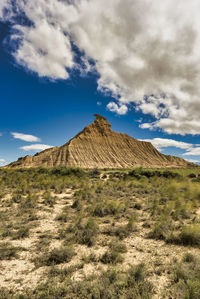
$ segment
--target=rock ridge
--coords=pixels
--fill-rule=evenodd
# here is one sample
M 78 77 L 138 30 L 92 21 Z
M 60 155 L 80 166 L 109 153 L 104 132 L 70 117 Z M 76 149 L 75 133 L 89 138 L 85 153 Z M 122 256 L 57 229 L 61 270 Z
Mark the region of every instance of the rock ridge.
M 15 162 L 11 163 L 6 167 L 15 168 L 46 167 L 69 166 L 76 167 L 80 167 L 88 169 L 95 168 L 122 168 L 145 167 L 149 168 L 176 167 L 190 167 L 196 165 L 183 159 L 173 156 L 168 156 L 160 153 L 151 143 L 137 140 L 126 134 L 116 132 L 111 130 L 111 125 L 104 116 L 95 114 L 96 120 L 86 127 L 74 137 L 61 147 L 54 147 L 43 151 L 33 156 L 27 156 L 20 158 Z

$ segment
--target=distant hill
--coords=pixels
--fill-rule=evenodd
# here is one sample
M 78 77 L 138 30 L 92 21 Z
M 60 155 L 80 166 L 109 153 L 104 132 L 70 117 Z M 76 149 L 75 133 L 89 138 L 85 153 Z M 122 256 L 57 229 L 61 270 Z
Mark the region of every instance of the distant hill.
M 71 166 L 86 168 L 131 168 L 140 166 L 150 168 L 181 167 L 190 167 L 196 165 L 181 158 L 173 156 L 165 155 L 159 152 L 151 143 L 143 141 L 139 141 L 126 134 L 115 132 L 111 130 L 111 124 L 102 116 L 95 114 L 96 118 L 94 122 L 86 127 L 78 134 L 64 145 L 59 147 L 54 147 L 43 151 L 33 156 L 27 156 L 20 158 L 15 162 L 11 163 L 6 167 L 15 168 L 44 167 Z

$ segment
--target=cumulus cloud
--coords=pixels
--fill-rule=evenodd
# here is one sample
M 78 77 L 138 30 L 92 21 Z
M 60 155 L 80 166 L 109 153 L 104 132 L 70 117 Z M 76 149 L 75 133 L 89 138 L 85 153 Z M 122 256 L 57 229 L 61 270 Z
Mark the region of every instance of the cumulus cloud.
M 200 149 L 199 144 L 195 144 L 189 143 L 184 142 L 171 139 L 161 138 L 155 138 L 151 139 L 144 139 L 140 141 L 146 141 L 151 143 L 160 151 L 162 151 L 163 148 L 174 147 L 178 148 L 179 149 L 186 150 L 183 154 L 182 152 L 182 156 L 195 156 L 200 157 Z M 200 161 L 192 159 L 187 159 L 188 161 L 193 162 L 200 162 Z
M 6 163 L 6 160 L 1 158 L 0 161 L 0 163 Z
M 12 10 L 10 9 L 11 5 L 11 1 L 9 0 L 1 0 L 0 3 L 0 19 L 5 19 L 3 20 L 10 19 L 12 16 Z
M 192 159 L 186 159 L 187 161 L 198 164 L 200 163 L 200 160 Z
M 27 0 L 1 1 L 0 8 L 0 16 L 2 20 L 10 20 L 14 30 L 11 38 L 17 49 L 13 53 L 17 62 L 42 77 L 48 77 L 52 79 L 67 79 L 70 75 L 70 70 L 79 68 L 81 73 L 93 70 L 99 73 L 98 90 L 115 98 L 116 103 L 112 102 L 108 105 L 108 109 L 119 114 L 124 114 L 128 111 L 129 103 L 133 103 L 136 109 L 153 116 L 155 120 L 151 123 L 142 124 L 141 128 L 155 129 L 160 128 L 170 134 L 199 134 L 200 130 L 199 114 L 200 110 L 200 87 L 199 83 L 200 73 L 200 21 L 199 14 L 200 4 L 199 0 L 177 0 L 175 9 L 173 0 L 159 1 L 137 0 Z M 25 15 L 29 22 L 28 26 L 25 22 L 19 24 L 18 20 L 20 15 Z M 79 65 L 74 45 L 79 49 L 83 56 Z
M 9 164 L 7 163 L 9 162 L 4 159 L 0 158 L 0 166 L 5 166 L 3 165 Z
M 40 138 L 39 138 L 35 136 L 21 133 L 13 132 L 11 132 L 11 134 L 13 137 L 13 138 L 22 140 L 28 142 L 36 142 L 40 141 Z
M 183 155 L 188 156 L 200 156 L 200 147 L 194 147 L 196 148 L 191 148 L 190 150 L 183 154 Z
M 128 109 L 126 105 L 119 105 L 114 102 L 110 102 L 107 106 L 107 109 L 111 111 L 111 112 L 115 112 L 120 115 L 123 115 L 127 113 Z
M 188 150 L 193 148 L 194 145 L 192 144 L 179 141 L 173 140 L 174 139 L 159 138 L 155 138 L 153 139 L 146 139 L 142 141 L 145 141 L 150 142 L 158 149 L 160 149 L 170 147 L 175 147 L 180 149 L 184 149 Z
M 31 144 L 33 145 L 23 146 L 19 148 L 25 151 L 40 151 L 51 148 L 52 146 L 53 148 L 53 146 L 42 144 Z

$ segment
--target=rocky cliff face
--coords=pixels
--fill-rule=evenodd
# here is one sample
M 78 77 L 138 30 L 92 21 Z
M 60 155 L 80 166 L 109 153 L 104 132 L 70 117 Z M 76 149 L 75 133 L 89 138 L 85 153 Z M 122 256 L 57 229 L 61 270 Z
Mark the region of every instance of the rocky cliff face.
M 90 168 L 131 168 L 140 166 L 145 167 L 153 167 L 157 168 L 166 167 L 187 167 L 195 165 L 177 157 L 162 155 L 150 142 L 139 141 L 129 136 L 129 135 L 112 131 L 110 123 L 102 116 L 95 114 L 96 118 L 94 122 L 87 127 L 68 142 L 62 146 L 49 149 L 39 153 L 34 156 L 27 156 L 23 158 L 19 158 L 18 161 L 11 163 L 8 167 L 16 168 L 39 167 L 73 166 L 75 167 Z

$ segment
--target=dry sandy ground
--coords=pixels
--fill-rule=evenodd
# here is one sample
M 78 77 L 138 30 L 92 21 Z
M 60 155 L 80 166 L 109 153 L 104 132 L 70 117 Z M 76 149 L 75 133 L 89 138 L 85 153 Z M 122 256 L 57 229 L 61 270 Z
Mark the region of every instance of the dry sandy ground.
M 38 284 L 45 280 L 45 274 L 48 267 L 44 267 L 36 268 L 32 260 L 38 252 L 37 249 L 38 242 L 42 234 L 50 234 L 55 236 L 62 225 L 56 218 L 66 205 L 71 206 L 73 202 L 73 190 L 67 189 L 64 193 L 57 195 L 56 203 L 53 208 L 45 208 L 42 205 L 38 211 L 39 220 L 37 226 L 31 230 L 30 237 L 20 240 L 16 240 L 4 239 L 3 242 L 7 241 L 11 242 L 14 246 L 20 246 L 26 249 L 21 251 L 18 259 L 0 261 L 0 283 L 1 287 L 12 288 L 19 291 L 25 288 L 35 288 Z M 143 262 L 149 267 L 151 275 L 149 279 L 154 284 L 155 292 L 153 299 L 163 299 L 163 293 L 170 285 L 170 277 L 167 272 L 174 259 L 179 259 L 186 252 L 190 252 L 197 255 L 199 254 L 199 249 L 189 248 L 173 245 L 167 245 L 164 241 L 148 239 L 147 235 L 150 229 L 143 226 L 144 222 L 150 217 L 145 211 L 138 211 L 137 231 L 132 233 L 129 238 L 123 240 L 127 246 L 128 251 L 124 256 L 125 258 L 123 264 L 117 266 L 125 271 L 131 265 Z M 63 267 L 78 264 L 83 256 L 87 256 L 94 252 L 96 256 L 100 256 L 106 251 L 107 247 L 103 246 L 99 239 L 96 246 L 90 248 L 78 244 L 75 248 L 77 255 L 67 264 L 62 264 L 58 267 Z M 86 263 L 82 269 L 74 272 L 72 276 L 72 280 L 81 280 L 84 276 L 99 272 L 106 267 L 99 262 L 94 263 Z M 49 245 L 49 250 L 58 247 L 63 243 L 60 239 L 53 238 Z M 103 225 L 99 227 L 103 228 Z

